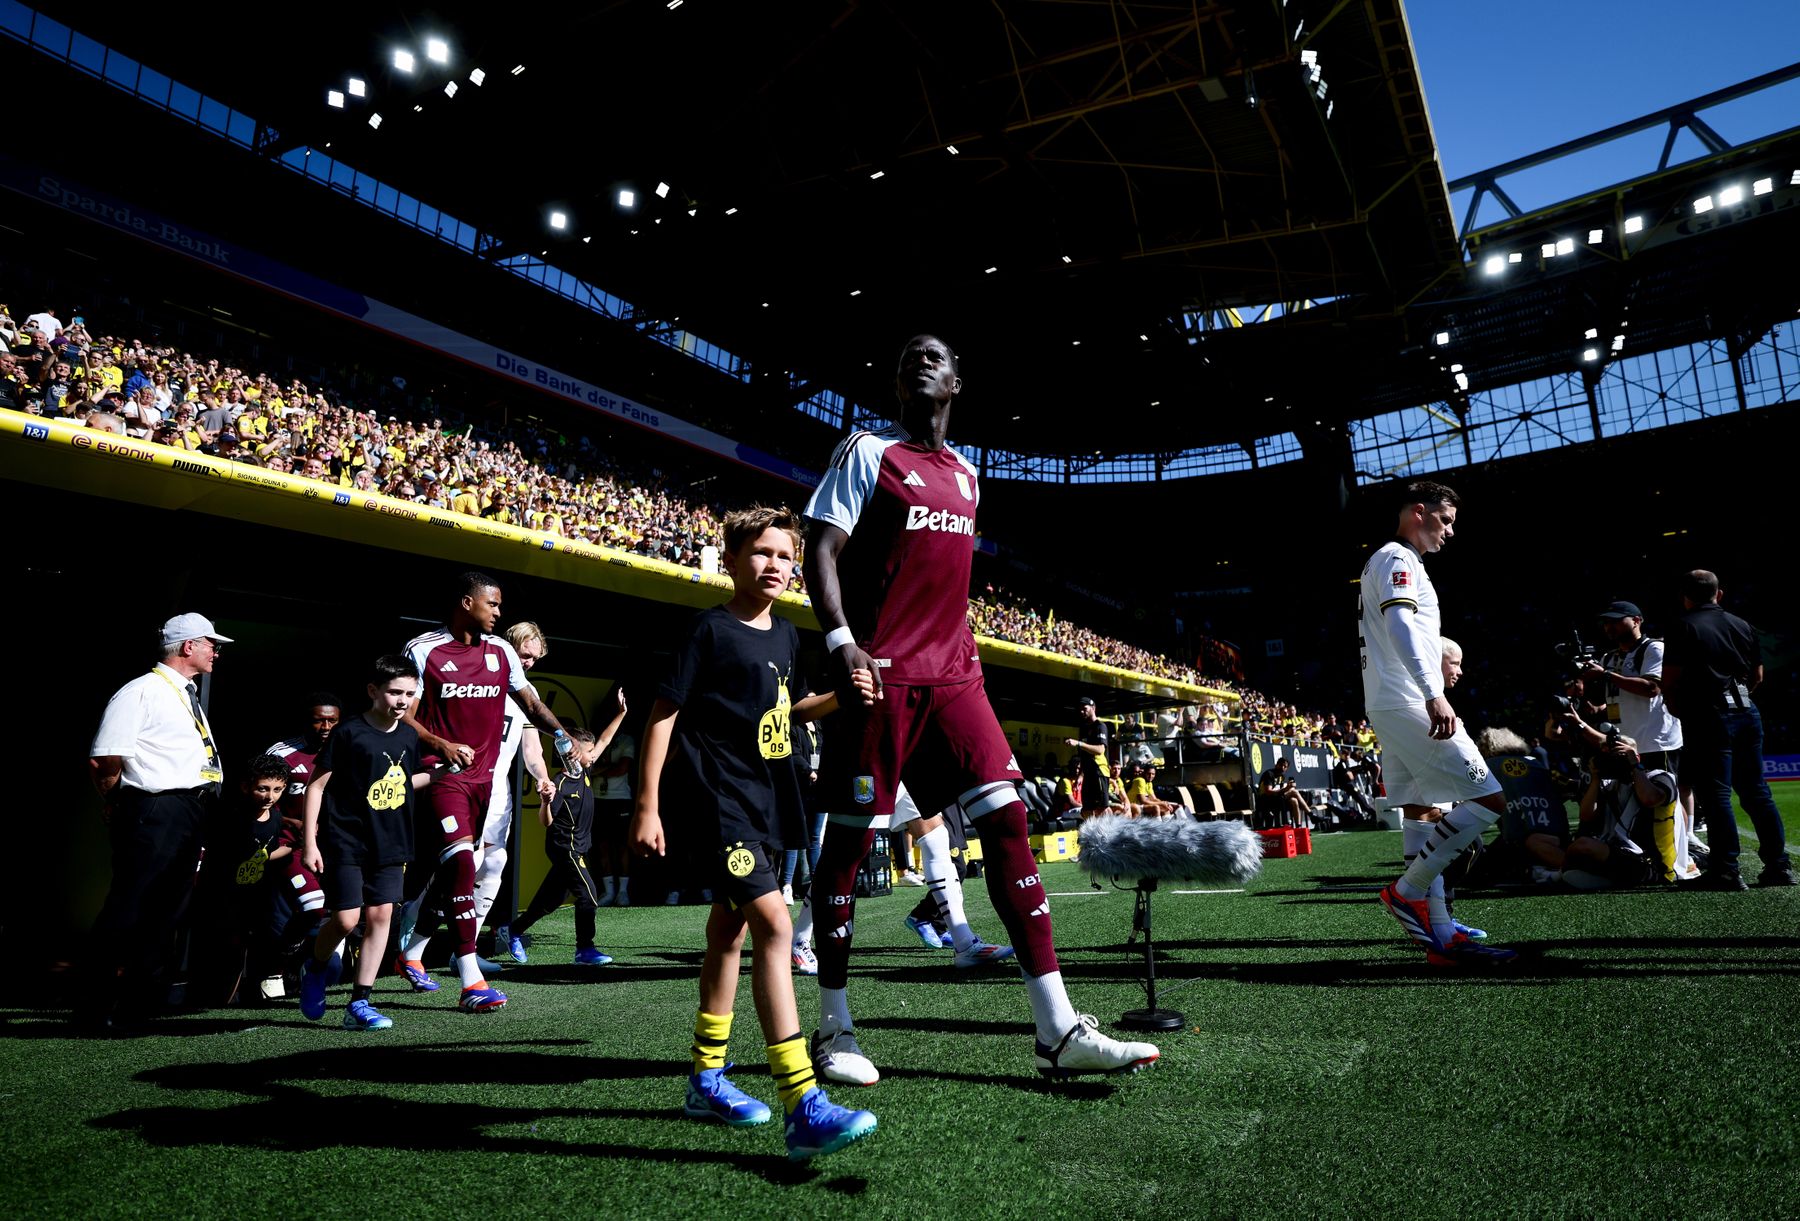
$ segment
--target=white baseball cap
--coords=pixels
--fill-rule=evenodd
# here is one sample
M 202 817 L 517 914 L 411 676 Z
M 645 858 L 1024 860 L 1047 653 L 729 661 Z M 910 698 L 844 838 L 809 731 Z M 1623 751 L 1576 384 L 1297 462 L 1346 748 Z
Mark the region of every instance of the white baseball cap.
M 184 641 L 204 637 L 220 643 L 232 643 L 232 639 L 219 633 L 209 619 L 197 613 L 190 612 L 170 618 L 161 628 L 161 643 L 164 648 L 170 648 Z

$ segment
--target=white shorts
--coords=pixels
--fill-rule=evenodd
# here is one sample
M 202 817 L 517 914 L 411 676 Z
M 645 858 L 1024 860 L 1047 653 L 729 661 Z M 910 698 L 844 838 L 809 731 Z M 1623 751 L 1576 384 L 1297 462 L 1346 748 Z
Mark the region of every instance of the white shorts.
M 1382 774 L 1390 802 L 1424 806 L 1467 801 L 1499 793 L 1503 790 L 1470 738 L 1460 717 L 1454 735 L 1446 741 L 1430 737 L 1430 718 L 1423 703 L 1398 709 L 1369 710 L 1368 715 L 1380 742 Z
M 828 821 L 885 831 L 925 818 L 902 782 L 896 788 L 894 813 L 890 816 L 878 814 L 832 814 Z
M 483 844 L 504 846 L 509 843 L 512 820 L 513 798 L 512 785 L 497 776 L 480 837 Z

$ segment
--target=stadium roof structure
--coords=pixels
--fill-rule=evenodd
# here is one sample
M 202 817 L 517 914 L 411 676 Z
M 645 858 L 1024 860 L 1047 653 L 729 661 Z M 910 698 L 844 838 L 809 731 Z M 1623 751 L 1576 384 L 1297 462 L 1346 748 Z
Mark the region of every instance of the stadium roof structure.
M 260 119 L 265 153 L 319 147 L 481 228 L 485 257 L 545 256 L 636 305 L 622 323 L 647 330 L 680 324 L 771 372 L 795 401 L 823 385 L 878 409 L 891 401 L 891 355 L 913 329 L 936 328 L 962 352 L 971 408 L 957 423 L 960 441 L 1034 452 L 1185 447 L 1266 433 L 1258 371 L 1219 368 L 1199 338 L 1221 310 L 1349 298 L 1384 319 L 1460 259 L 1456 234 L 1400 0 L 1293 3 L 802 0 L 771 6 L 675 0 L 659 4 L 536 5 L 518 22 L 460 20 L 454 11 L 324 4 L 289 24 L 271 55 L 244 53 L 235 6 L 200 3 L 179 22 L 133 30 L 131 52 Z M 428 58 L 431 38 L 443 39 L 444 64 Z
M 181 22 L 133 28 L 130 53 L 256 119 L 244 152 L 293 169 L 335 159 L 329 187 L 354 198 L 364 177 L 459 218 L 461 254 L 518 272 L 555 267 L 606 291 L 582 310 L 545 298 L 544 336 L 605 335 L 608 361 L 705 340 L 727 415 L 751 430 L 828 391 L 878 414 L 891 403 L 891 355 L 914 328 L 934 328 L 960 350 L 967 391 L 952 434 L 994 474 L 1080 481 L 1108 466 L 1145 479 L 1210 446 L 1243 447 L 1253 464 L 1304 455 L 1343 475 L 1355 465 L 1348 423 L 1416 407 L 1463 419 L 1470 395 L 1556 373 L 1598 377 L 1614 362 L 1706 338 L 1741 352 L 1800 305 L 1800 128 L 1732 147 L 1699 116 L 1719 100 L 1800 76 L 1799 65 L 1448 185 L 1442 177 L 1401 0 L 1237 0 L 1231 3 L 1080 3 L 1067 0 L 799 0 L 770 7 L 696 1 L 533 6 L 529 21 L 458 24 L 459 14 L 392 6 L 316 5 L 284 32 L 278 58 L 245 52 L 237 7 L 199 0 Z M 1637 179 L 1524 215 L 1505 196 L 1506 175 L 1573 149 L 1660 124 L 1670 131 L 1662 162 Z M 1507 206 L 1506 219 L 1459 235 L 1450 199 L 1460 189 Z M 83 66 L 81 38 L 28 38 L 115 86 L 112 54 Z M 1683 129 L 1700 138 L 1706 155 L 1670 168 L 1669 151 Z M 386 222 L 374 216 L 354 242 L 379 250 Z

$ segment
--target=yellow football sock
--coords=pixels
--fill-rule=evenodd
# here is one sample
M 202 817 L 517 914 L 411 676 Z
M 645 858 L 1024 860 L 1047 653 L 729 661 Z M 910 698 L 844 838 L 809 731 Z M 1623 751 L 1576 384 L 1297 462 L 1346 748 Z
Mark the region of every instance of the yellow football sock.
M 727 1047 L 733 1015 L 729 1013 L 721 1015 L 697 1011 L 694 1029 L 694 1039 L 691 1050 L 695 1074 L 725 1067 Z
M 767 1053 L 773 1079 L 785 1112 L 791 1114 L 807 1094 L 817 1087 L 811 1057 L 804 1036 L 797 1034 L 768 1046 Z

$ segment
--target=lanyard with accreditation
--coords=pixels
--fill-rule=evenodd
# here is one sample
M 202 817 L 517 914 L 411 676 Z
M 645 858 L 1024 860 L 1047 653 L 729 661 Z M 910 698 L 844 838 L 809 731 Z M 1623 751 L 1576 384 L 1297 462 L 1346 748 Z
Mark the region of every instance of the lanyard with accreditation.
M 219 786 L 222 782 L 222 771 L 219 765 L 217 752 L 198 705 L 197 697 L 190 684 L 183 705 L 192 719 L 206 752 L 206 760 L 200 772 L 203 785 Z M 178 699 L 183 695 L 182 690 L 160 670 L 153 670 L 177 695 Z

